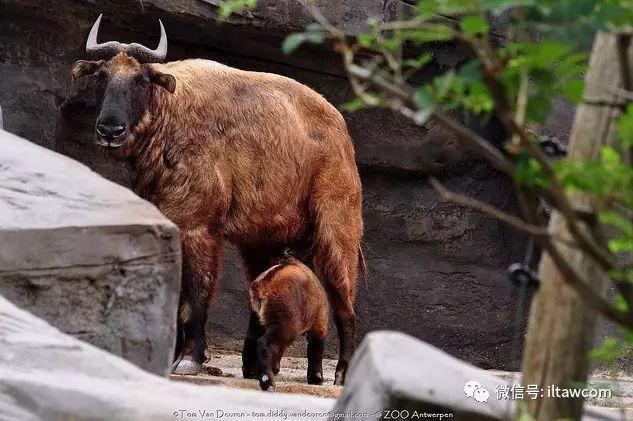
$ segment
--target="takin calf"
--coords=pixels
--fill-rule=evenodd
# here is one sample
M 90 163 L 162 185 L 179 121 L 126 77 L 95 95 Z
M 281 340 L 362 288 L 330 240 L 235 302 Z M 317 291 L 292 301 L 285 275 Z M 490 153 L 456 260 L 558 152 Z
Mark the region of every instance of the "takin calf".
M 257 341 L 257 368 L 260 387 L 264 390 L 274 390 L 274 375 L 279 374 L 281 358 L 285 350 L 300 334 L 306 334 L 308 343 L 307 352 L 308 361 L 307 380 L 309 384 L 323 384 L 322 363 L 325 339 L 328 325 L 328 307 L 326 294 L 318 278 L 308 267 L 293 257 L 285 256 L 277 261 L 276 264 L 257 277 L 252 283 L 249 291 L 251 308 L 258 316 L 264 332 Z
M 160 211 L 179 227 L 183 264 L 178 326 L 178 357 L 174 371 L 180 374 L 195 374 L 202 369 L 205 346 L 205 327 L 209 308 L 217 291 L 224 241 L 237 245 L 251 281 L 270 266 L 287 246 L 300 255 L 324 284 L 339 337 L 339 359 L 335 375 L 335 384 L 342 384 L 355 344 L 355 316 L 356 278 L 358 270 L 364 268 L 360 243 L 362 234 L 361 185 L 352 142 L 342 115 L 319 94 L 294 80 L 274 74 L 244 71 L 207 60 L 186 60 L 161 64 L 167 53 L 167 40 L 162 23 L 160 44 L 155 51 L 136 43 L 124 44 L 115 41 L 97 43 L 100 16 L 89 33 L 86 51 L 95 61 L 78 60 L 72 70 L 74 80 L 82 78 L 94 91 L 101 104 L 95 127 L 95 141 L 127 165 L 134 191 L 157 206 Z M 252 311 L 243 351 L 243 373 L 246 378 L 256 378 L 257 342 L 262 328 L 256 313 Z

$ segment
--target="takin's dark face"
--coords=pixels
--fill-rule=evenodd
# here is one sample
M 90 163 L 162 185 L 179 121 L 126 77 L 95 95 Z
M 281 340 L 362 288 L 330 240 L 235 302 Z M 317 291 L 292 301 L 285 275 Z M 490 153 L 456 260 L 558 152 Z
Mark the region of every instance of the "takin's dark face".
M 98 98 L 102 98 L 100 111 L 96 121 L 95 132 L 95 139 L 99 145 L 109 148 L 117 148 L 123 145 L 130 136 L 147 110 L 152 95 L 152 91 L 157 86 L 172 93 L 175 91 L 176 81 L 172 75 L 161 73 L 148 64 L 142 64 L 125 53 L 120 53 L 107 62 L 103 60 L 95 61 L 78 60 L 74 65 L 72 72 L 74 79 L 90 75 L 95 75 Z

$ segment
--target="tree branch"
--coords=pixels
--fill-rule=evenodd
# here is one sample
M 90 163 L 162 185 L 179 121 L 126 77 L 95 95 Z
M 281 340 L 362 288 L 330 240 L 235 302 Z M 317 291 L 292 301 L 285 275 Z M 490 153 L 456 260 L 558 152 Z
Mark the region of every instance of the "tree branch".
M 633 311 L 623 312 L 614 307 L 600 295 L 591 289 L 588 282 L 570 266 L 566 260 L 552 243 L 548 237 L 542 236 L 536 236 L 535 238 L 542 250 L 548 253 L 561 275 L 563 282 L 576 291 L 581 298 L 586 301 L 593 310 L 603 315 L 613 321 L 629 329 L 633 328 Z M 517 185 L 517 197 L 519 205 L 529 224 L 538 224 L 538 216 L 536 210 L 529 203 L 522 188 Z
M 510 226 L 533 236 L 542 236 L 547 237 L 571 247 L 577 247 L 574 243 L 568 239 L 551 235 L 545 227 L 528 223 L 517 217 L 506 213 L 493 206 L 468 196 L 457 193 L 449 190 L 434 177 L 430 176 L 429 182 L 443 199 L 461 206 L 471 208 L 498 220 Z

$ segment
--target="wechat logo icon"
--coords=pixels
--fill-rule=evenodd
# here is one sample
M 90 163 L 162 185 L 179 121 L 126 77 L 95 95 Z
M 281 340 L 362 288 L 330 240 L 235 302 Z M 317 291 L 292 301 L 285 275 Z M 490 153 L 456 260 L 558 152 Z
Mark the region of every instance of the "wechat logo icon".
M 471 380 L 466 382 L 463 389 L 465 394 L 468 398 L 472 398 L 481 403 L 487 402 L 489 398 L 489 394 L 488 390 L 483 387 L 480 383 L 476 381 Z

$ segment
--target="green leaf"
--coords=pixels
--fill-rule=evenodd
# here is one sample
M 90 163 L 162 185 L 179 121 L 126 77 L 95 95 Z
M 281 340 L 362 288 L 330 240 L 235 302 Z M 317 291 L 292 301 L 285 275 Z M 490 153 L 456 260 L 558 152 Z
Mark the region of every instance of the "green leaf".
M 629 104 L 627 108 L 626 113 L 619 118 L 617 124 L 617 133 L 621 141 L 625 146 L 629 147 L 633 147 L 633 104 Z
M 569 100 L 574 103 L 578 104 L 582 102 L 584 89 L 584 80 L 572 80 L 563 84 L 561 87 L 561 91 L 564 96 Z
M 305 33 L 294 33 L 285 38 L 282 44 L 282 51 L 286 54 L 290 54 L 296 50 L 300 45 L 306 41 Z
M 621 347 L 621 342 L 616 339 L 617 338 L 609 337 L 604 340 L 602 345 L 598 348 L 594 349 L 590 351 L 590 357 L 593 359 L 605 361 L 613 360 L 616 356 Z
M 633 236 L 633 224 L 631 221 L 614 211 L 608 211 L 599 213 L 599 220 L 601 223 L 611 225 L 616 227 L 628 236 Z
M 375 42 L 375 35 L 366 33 L 362 33 L 357 36 L 357 40 L 359 41 L 360 45 L 366 48 L 368 48 L 372 46 Z
M 309 42 L 317 44 L 322 43 L 325 38 L 325 30 L 320 24 L 314 23 L 307 26 L 305 32 L 301 33 L 294 33 L 289 35 L 282 43 L 282 51 L 286 54 L 290 54 L 296 50 L 299 46 L 305 42 Z
M 426 53 L 421 55 L 414 59 L 408 59 L 403 61 L 403 65 L 410 68 L 419 69 L 423 67 L 425 65 L 432 61 L 433 57 L 433 55 L 429 53 Z
M 437 24 L 423 30 L 404 30 L 400 32 L 401 36 L 405 39 L 408 39 L 420 44 L 428 42 L 447 41 L 452 40 L 454 37 L 453 29 L 446 25 Z
M 361 99 L 357 98 L 353 100 L 340 105 L 340 108 L 346 111 L 353 112 L 366 108 L 367 108 L 367 106 Z
M 509 8 L 531 6 L 535 5 L 536 1 L 534 0 L 485 0 L 483 3 L 483 9 L 490 11 L 498 15 L 505 11 L 505 10 Z
M 440 100 L 446 96 L 453 85 L 454 80 L 456 75 L 454 70 L 450 70 L 434 80 L 437 84 L 436 98 L 440 99 Z
M 546 188 L 549 186 L 549 180 L 545 174 L 539 162 L 528 154 L 523 153 L 518 155 L 515 170 L 515 176 L 517 181 L 521 184 L 528 186 L 538 186 Z
M 472 36 L 476 36 L 484 34 L 489 31 L 489 26 L 484 17 L 476 15 L 478 16 L 468 16 L 462 19 L 460 23 L 460 26 L 463 32 L 467 34 Z
M 426 87 L 417 90 L 412 94 L 412 99 L 416 106 L 420 109 L 430 108 L 435 106 L 435 102 L 432 95 Z
M 629 308 L 628 302 L 626 300 L 623 296 L 622 294 L 618 293 L 614 295 L 614 301 L 615 307 L 619 310 L 624 312 L 628 312 Z
M 247 9 L 253 8 L 256 6 L 257 0 L 225 0 L 219 4 L 219 16 L 221 21 L 225 21 L 229 18 L 231 14 Z
M 434 107 L 427 107 L 429 108 L 424 108 L 417 111 L 414 115 L 414 121 L 417 125 L 421 126 L 425 124 L 431 116 L 435 110 Z
M 600 152 L 601 163 L 606 167 L 614 168 L 620 164 L 620 156 L 618 152 L 614 149 L 610 147 L 603 147 Z
M 458 69 L 458 76 L 464 83 L 469 84 L 480 81 L 482 78 L 482 68 L 480 59 L 474 59 L 463 65 Z

